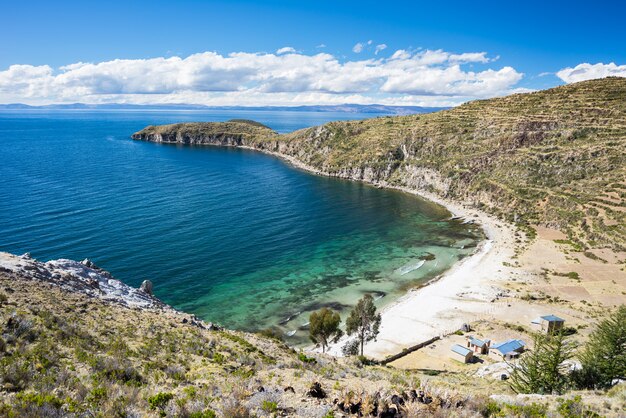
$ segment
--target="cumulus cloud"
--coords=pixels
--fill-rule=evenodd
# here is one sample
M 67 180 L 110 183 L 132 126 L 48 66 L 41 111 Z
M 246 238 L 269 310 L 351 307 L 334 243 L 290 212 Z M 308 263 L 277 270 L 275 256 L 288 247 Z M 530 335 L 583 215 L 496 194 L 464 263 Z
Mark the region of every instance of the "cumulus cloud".
M 363 50 L 365 46 L 364 44 L 359 42 L 353 46 L 352 51 L 355 53 L 361 53 Z
M 385 44 L 378 44 L 380 45 L 376 45 L 375 50 L 375 55 L 376 55 L 380 52 L 387 48 L 387 45 Z
M 610 76 L 615 76 L 626 77 L 626 65 L 617 65 L 612 62 L 608 64 L 600 63 L 594 64 L 586 63 L 582 63 L 572 68 L 568 67 L 561 70 L 556 73 L 558 77 L 567 83 L 570 83 L 599 78 L 604 78 Z
M 465 68 L 466 64 L 475 63 L 487 64 L 491 62 L 484 51 L 457 54 L 439 50 L 425 50 L 414 52 L 399 49 L 389 58 L 355 60 L 342 60 L 326 52 L 309 55 L 299 53 L 290 47 L 283 47 L 275 53 L 248 53 L 240 52 L 223 55 L 213 52 L 204 52 L 185 57 L 163 57 L 148 59 L 119 59 L 96 63 L 77 62 L 54 69 L 49 66 L 13 65 L 0 73 L 0 102 L 25 102 L 35 104 L 74 101 L 94 103 L 118 102 L 129 103 L 191 103 L 217 105 L 224 104 L 258 105 L 347 103 L 397 103 L 423 105 L 457 104 L 470 99 L 490 97 L 510 93 L 523 75 L 511 67 L 489 68 L 479 71 L 471 71 Z
M 276 53 L 278 55 L 289 53 L 294 53 L 297 51 L 292 47 L 284 47 L 277 50 Z

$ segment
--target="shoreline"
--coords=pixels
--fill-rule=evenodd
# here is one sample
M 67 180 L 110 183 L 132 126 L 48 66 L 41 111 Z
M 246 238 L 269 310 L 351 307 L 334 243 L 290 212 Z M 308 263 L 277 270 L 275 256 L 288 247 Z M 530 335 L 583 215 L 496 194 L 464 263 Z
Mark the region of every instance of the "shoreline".
M 507 291 L 500 285 L 510 274 L 510 268 L 504 265 L 515 255 L 515 237 L 516 231 L 514 227 L 478 209 L 469 207 L 461 202 L 443 198 L 429 191 L 393 186 L 386 183 L 376 183 L 365 180 L 331 175 L 307 165 L 292 156 L 248 146 L 237 146 L 240 148 L 263 152 L 281 159 L 298 168 L 314 174 L 360 182 L 377 187 L 398 190 L 422 198 L 446 208 L 453 216 L 474 221 L 480 226 L 487 238 L 480 242 L 473 254 L 461 260 L 444 273 L 411 290 L 382 308 L 380 332 L 376 340 L 365 344 L 364 353 L 369 357 L 380 360 L 437 336 L 441 337 L 460 329 L 462 325 L 486 316 L 492 316 L 499 307 L 495 302 L 501 297 L 506 296 Z M 344 336 L 340 341 L 329 346 L 327 353 L 337 356 L 342 356 L 341 348 L 348 338 Z

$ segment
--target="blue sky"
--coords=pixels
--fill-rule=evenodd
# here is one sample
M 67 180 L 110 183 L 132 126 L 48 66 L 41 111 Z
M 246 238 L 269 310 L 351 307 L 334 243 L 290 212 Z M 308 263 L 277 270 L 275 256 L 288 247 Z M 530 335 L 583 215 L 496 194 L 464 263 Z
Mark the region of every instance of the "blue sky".
M 70 101 L 102 102 L 115 101 L 144 103 L 181 101 L 211 104 L 271 104 L 331 103 L 346 101 L 409 104 L 454 104 L 472 99 L 547 87 L 607 75 L 626 75 L 626 2 L 575 2 L 526 1 L 517 3 L 497 2 L 265 1 L 132 1 L 116 2 L 4 0 L 0 23 L 0 102 L 44 103 Z M 232 53 L 249 53 L 229 60 Z M 177 56 L 182 62 L 166 61 Z M 314 75 L 305 68 L 315 68 Z

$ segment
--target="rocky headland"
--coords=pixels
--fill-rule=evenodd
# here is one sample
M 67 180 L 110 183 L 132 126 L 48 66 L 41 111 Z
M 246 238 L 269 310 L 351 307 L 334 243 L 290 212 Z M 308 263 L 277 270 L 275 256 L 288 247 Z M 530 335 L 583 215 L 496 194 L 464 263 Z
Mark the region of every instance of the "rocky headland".
M 330 123 L 281 135 L 255 122 L 242 120 L 217 123 L 187 123 L 148 127 L 134 134 L 132 139 L 152 142 L 241 147 L 272 154 L 313 173 L 370 183 L 378 187 L 391 187 L 414 193 L 446 206 L 454 215 L 482 223 L 487 239 L 473 256 L 451 270 L 434 285 L 415 291 L 384 311 L 381 338 L 367 347 L 371 355 L 381 358 L 437 335 L 452 333 L 465 322 L 485 319 L 526 323 L 530 316 L 549 308 L 575 322 L 587 323 L 596 311 L 622 303 L 626 289 L 626 200 L 626 79 L 613 77 L 567 85 L 543 91 L 470 102 L 453 109 L 427 114 Z

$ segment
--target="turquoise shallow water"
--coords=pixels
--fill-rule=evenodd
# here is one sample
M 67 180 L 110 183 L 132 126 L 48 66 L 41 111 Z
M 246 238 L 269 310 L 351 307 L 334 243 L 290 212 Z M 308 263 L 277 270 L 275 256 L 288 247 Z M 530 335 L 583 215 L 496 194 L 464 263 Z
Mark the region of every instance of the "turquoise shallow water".
M 149 124 L 205 120 L 226 120 L 234 117 L 255 119 L 283 132 L 342 118 L 369 117 L 373 115 L 285 112 L 0 112 L 0 250 L 16 253 L 30 252 L 39 259 L 65 258 L 80 259 L 88 257 L 120 279 L 137 287 L 145 278 L 154 281 L 156 294 L 169 304 L 227 326 L 252 331 L 273 326 L 293 335 L 292 342 L 304 341 L 307 333 L 300 328 L 307 322 L 308 311 L 329 305 L 345 313 L 365 292 L 375 293 L 381 306 L 403 293 L 409 287 L 443 272 L 461 258 L 471 253 L 481 233 L 476 227 L 450 219 L 450 214 L 440 207 L 399 191 L 377 189 L 363 184 L 311 175 L 287 165 L 279 159 L 251 151 L 210 147 L 184 147 L 131 141 L 129 135 Z

